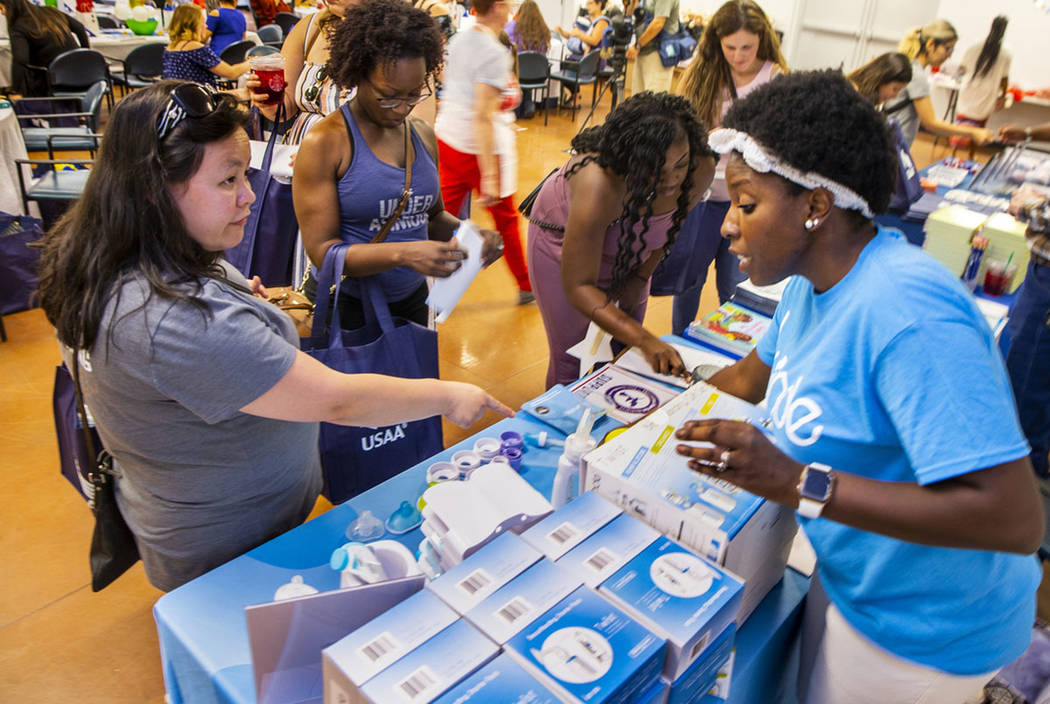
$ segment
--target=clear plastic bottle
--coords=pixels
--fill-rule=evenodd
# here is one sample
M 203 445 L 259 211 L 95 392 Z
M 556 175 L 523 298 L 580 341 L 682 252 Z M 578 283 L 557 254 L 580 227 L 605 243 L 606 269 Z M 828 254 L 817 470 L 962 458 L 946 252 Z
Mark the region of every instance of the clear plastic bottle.
M 595 416 L 590 408 L 583 410 L 576 431 L 567 437 L 563 453 L 559 458 L 551 496 L 551 503 L 556 510 L 567 503 L 579 493 L 579 476 L 582 457 L 588 452 L 596 447 L 596 441 L 591 437 L 590 433 L 595 421 Z

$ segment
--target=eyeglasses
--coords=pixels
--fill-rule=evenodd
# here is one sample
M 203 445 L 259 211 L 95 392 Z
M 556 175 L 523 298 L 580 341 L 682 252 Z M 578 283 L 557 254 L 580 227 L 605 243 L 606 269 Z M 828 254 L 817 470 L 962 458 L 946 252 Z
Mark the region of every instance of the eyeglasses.
M 211 114 L 218 108 L 219 95 L 199 84 L 193 83 L 184 83 L 177 86 L 172 90 L 167 104 L 164 110 L 158 118 L 156 128 L 158 142 L 162 142 L 185 118 L 199 119 Z
M 417 95 L 409 98 L 398 98 L 386 97 L 379 94 L 373 84 L 366 80 L 372 91 L 373 96 L 379 106 L 384 109 L 394 109 L 404 105 L 412 107 L 420 104 L 429 98 L 432 94 L 428 84 L 424 84 L 422 91 Z

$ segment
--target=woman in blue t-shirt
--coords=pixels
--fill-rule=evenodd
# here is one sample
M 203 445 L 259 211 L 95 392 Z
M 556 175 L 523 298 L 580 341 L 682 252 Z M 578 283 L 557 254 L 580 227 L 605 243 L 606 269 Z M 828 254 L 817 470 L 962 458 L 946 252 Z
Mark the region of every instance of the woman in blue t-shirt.
M 206 22 L 207 28 L 211 34 L 210 45 L 214 53 L 219 54 L 228 46 L 246 38 L 246 21 L 244 16 L 236 7 L 236 0 L 220 0 L 220 7 L 208 14 Z
M 431 126 L 410 116 L 413 107 L 427 99 L 442 60 L 443 38 L 431 16 L 401 0 L 363 0 L 350 8 L 330 37 L 328 71 L 338 86 L 358 89 L 351 100 L 313 126 L 303 140 L 294 165 L 293 198 L 304 247 L 314 267 L 320 267 L 331 244 L 350 242 L 343 270 L 348 279 L 340 291 L 340 324 L 348 330 L 365 325 L 359 279 L 369 275 L 379 282 L 394 315 L 426 325 L 428 318 L 426 276 L 447 277 L 459 268 L 465 255 L 452 238 L 460 221 L 445 209 L 438 178 L 436 140 Z M 411 195 L 383 242 L 371 242 L 395 210 L 404 190 L 406 167 L 411 169 Z M 502 249 L 499 234 L 484 229 L 486 264 L 498 258 Z M 306 294 L 313 297 L 316 278 L 307 281 Z
M 205 23 L 203 10 L 191 3 L 181 5 L 175 9 L 168 27 L 169 41 L 163 55 L 163 78 L 168 79 L 186 80 L 212 86 L 216 85 L 217 77 L 229 79 L 237 78 L 248 70 L 248 61 L 232 65 L 222 61 L 212 48 L 203 43 Z
M 878 228 L 871 220 L 889 204 L 896 169 L 892 138 L 884 120 L 838 71 L 787 74 L 735 103 L 709 141 L 713 149 L 730 156 L 725 175 L 732 203 L 721 230 L 745 273 L 759 286 L 789 279 L 768 333 L 746 358 L 710 377 L 712 385 L 751 402 L 767 401 L 772 437 L 749 423 L 725 420 L 687 421 L 676 437 L 714 445 L 679 445 L 692 468 L 794 509 L 818 559 L 807 607 L 799 681 L 802 704 L 917 702 L 953 704 L 974 699 L 994 672 L 1020 655 L 1029 643 L 1040 571 L 1034 554 L 1043 535 L 1043 512 L 1003 363 L 988 325 L 958 278 L 895 231 Z

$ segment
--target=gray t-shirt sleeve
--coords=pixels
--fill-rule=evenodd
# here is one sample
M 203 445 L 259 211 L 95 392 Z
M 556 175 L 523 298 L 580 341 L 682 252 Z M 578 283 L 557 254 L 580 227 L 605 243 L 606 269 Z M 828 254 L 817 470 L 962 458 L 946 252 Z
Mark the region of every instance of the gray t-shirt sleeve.
M 908 96 L 912 101 L 930 96 L 931 91 L 929 81 L 925 69 L 918 61 L 912 63 L 913 76 L 906 88 Z
M 501 90 L 506 88 L 511 69 L 511 61 L 508 49 L 497 41 L 480 41 L 476 43 L 477 55 L 477 62 L 474 68 L 474 82 L 489 85 Z
M 274 329 L 252 302 L 209 281 L 204 287 L 201 296 L 213 315 L 210 319 L 198 308 L 185 301 L 173 304 L 165 311 L 152 332 L 150 374 L 154 387 L 210 424 L 231 418 L 244 406 L 267 392 L 288 372 L 297 354 L 297 348 Z

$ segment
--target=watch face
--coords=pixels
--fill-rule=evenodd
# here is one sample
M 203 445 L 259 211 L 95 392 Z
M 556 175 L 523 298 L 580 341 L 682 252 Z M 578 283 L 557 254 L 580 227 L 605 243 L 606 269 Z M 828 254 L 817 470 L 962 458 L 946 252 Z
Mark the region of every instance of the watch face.
M 804 480 L 800 490 L 800 495 L 807 498 L 823 501 L 827 498 L 830 487 L 831 479 L 829 473 L 811 469 L 806 472 Z

